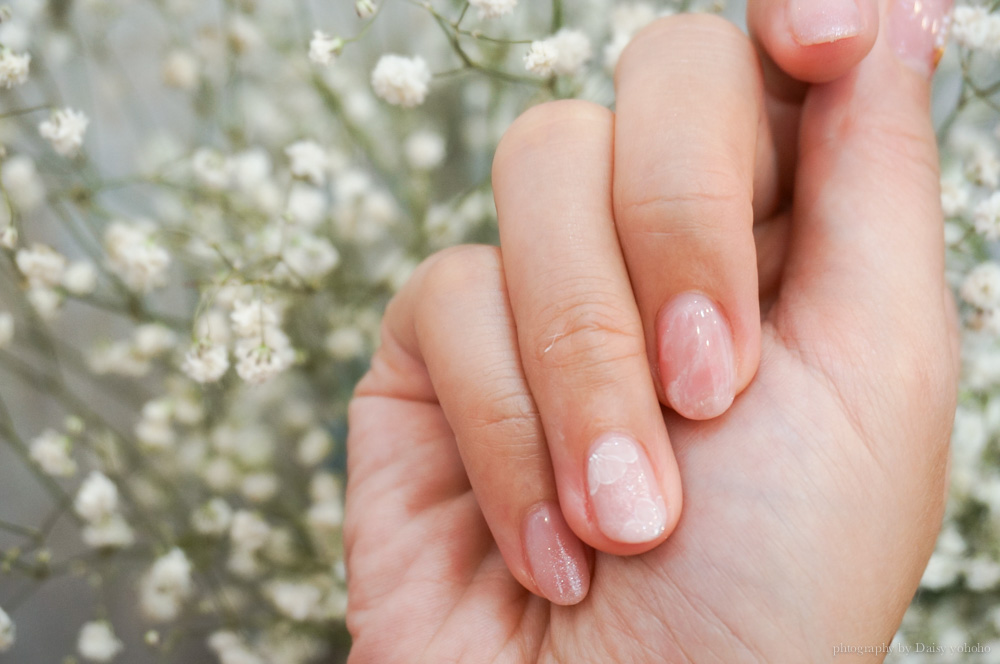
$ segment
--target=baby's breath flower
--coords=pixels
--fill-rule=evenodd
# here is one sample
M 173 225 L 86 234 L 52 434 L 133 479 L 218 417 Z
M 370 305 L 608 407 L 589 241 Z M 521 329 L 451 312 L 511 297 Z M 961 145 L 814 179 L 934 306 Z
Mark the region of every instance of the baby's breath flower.
M 234 546 L 239 549 L 250 552 L 258 550 L 266 544 L 271 532 L 270 526 L 258 513 L 240 509 L 233 517 L 230 533 L 230 537 Z
M 0 312 L 0 350 L 8 346 L 14 338 L 15 329 L 14 316 L 8 312 Z
M 954 8 L 950 28 L 951 38 L 964 47 L 974 50 L 981 50 L 995 54 L 1000 48 L 1000 16 L 991 12 L 987 7 L 966 5 Z
M 323 461 L 330 453 L 333 447 L 333 439 L 325 429 L 318 427 L 313 427 L 300 440 L 297 447 L 297 462 L 306 467 L 313 467 Z
M 582 71 L 583 67 L 590 59 L 592 55 L 592 47 L 589 38 L 581 31 L 568 28 L 564 28 L 548 39 L 557 51 L 557 56 L 552 68 L 556 74 L 569 76 L 578 74 Z
M 477 8 L 479 12 L 479 17 L 483 19 L 492 19 L 501 17 L 513 11 L 517 4 L 517 0 L 470 0 L 470 5 Z
M 212 499 L 192 513 L 191 520 L 192 526 L 199 534 L 218 537 L 225 534 L 231 524 L 233 516 L 232 510 L 226 501 L 217 497 Z
M 991 309 L 1000 307 L 1000 264 L 992 262 L 984 262 L 972 269 L 966 277 L 961 286 L 960 293 L 963 300 L 972 305 L 981 309 Z
M 83 143 L 83 137 L 89 123 L 88 117 L 82 112 L 69 108 L 53 111 L 50 118 L 39 125 L 39 134 L 51 143 L 53 148 L 62 156 L 71 157 L 78 153 Z
M 149 619 L 159 622 L 168 622 L 177 618 L 185 602 L 193 593 L 192 565 L 182 549 L 175 547 L 171 551 L 157 559 L 140 583 L 140 606 Z
M 229 367 L 228 351 L 226 345 L 219 343 L 213 343 L 207 340 L 201 340 L 194 343 L 185 354 L 181 367 L 182 371 L 198 383 L 208 383 L 218 381 L 225 373 Z
M 18 154 L 3 161 L 0 173 L 0 180 L 7 195 L 14 206 L 24 212 L 30 212 L 37 208 L 45 199 L 45 189 L 37 170 L 35 163 L 28 155 Z
M 114 515 L 118 508 L 118 491 L 116 486 L 109 478 L 99 471 L 92 471 L 85 480 L 78 491 L 74 503 L 74 509 L 79 516 L 91 523 L 97 523 Z
M 417 106 L 423 103 L 429 90 L 429 85 L 432 75 L 424 59 L 418 56 L 408 57 L 392 54 L 385 54 L 379 60 L 371 74 L 371 84 L 376 95 L 391 104 L 408 108 Z
M 285 153 L 289 160 L 289 168 L 292 174 L 296 177 L 304 179 L 317 185 L 324 184 L 326 177 L 326 172 L 329 166 L 329 159 L 325 150 L 316 142 L 308 140 L 303 140 L 292 144 L 285 148 Z
M 174 348 L 177 341 L 177 334 L 164 325 L 157 323 L 148 323 L 137 326 L 133 333 L 133 344 L 136 352 L 143 357 L 154 358 Z
M 294 353 L 290 346 L 287 338 L 278 330 L 273 330 L 267 336 L 266 340 L 242 339 L 237 342 L 235 350 L 235 355 L 237 359 L 236 370 L 238 375 L 247 382 L 253 384 L 259 384 L 267 381 L 289 368 L 294 360 Z
M 1000 192 L 996 192 L 976 206 L 973 212 L 973 217 L 975 230 L 986 239 L 992 241 L 1000 239 Z
M 340 53 L 343 49 L 344 43 L 341 38 L 331 36 L 319 30 L 315 30 L 309 46 L 309 57 L 310 61 L 317 65 L 326 66 L 330 65 Z
M 311 618 L 315 615 L 319 608 L 323 595 L 322 591 L 315 585 L 307 581 L 275 581 L 268 584 L 265 588 L 265 592 L 279 613 L 294 621 L 301 622 Z
M 84 659 L 94 662 L 110 662 L 123 650 L 124 645 L 115 635 L 110 624 L 106 621 L 87 622 L 82 628 L 78 638 L 78 651 Z
M 115 514 L 98 522 L 89 524 L 82 530 L 82 539 L 87 546 L 97 549 L 117 549 L 131 547 L 135 541 L 135 536 L 133 530 L 121 515 Z
M 340 258 L 339 253 L 330 241 L 323 237 L 305 233 L 297 233 L 286 238 L 281 256 L 283 265 L 290 272 L 293 277 L 309 282 L 315 282 L 328 274 L 339 264 Z
M 96 287 L 97 281 L 97 273 L 95 267 L 89 261 L 76 261 L 69 265 L 63 275 L 62 280 L 63 287 L 69 292 L 76 295 L 87 295 L 93 293 Z
M 363 355 L 367 347 L 365 335 L 360 329 L 354 326 L 347 326 L 333 330 L 326 338 L 324 346 L 326 350 L 334 359 L 347 360 Z
M 141 293 L 146 293 L 166 283 L 166 273 L 171 261 L 169 253 L 153 239 L 155 228 L 150 222 L 142 221 L 130 224 L 125 222 L 117 221 L 109 225 L 104 236 L 104 244 L 108 257 L 107 262 L 108 268 L 120 278 L 129 289 Z
M 34 288 L 53 288 L 60 285 L 67 263 L 66 258 L 48 246 L 40 244 L 35 244 L 30 248 L 20 249 L 17 253 L 15 259 L 18 268 L 28 281 L 30 286 Z
M 540 40 L 532 42 L 524 58 L 525 68 L 529 71 L 543 77 L 547 77 L 551 76 L 559 57 L 558 51 L 555 45 L 549 40 Z
M 443 137 L 436 132 L 428 130 L 421 130 L 409 135 L 404 147 L 407 160 L 412 167 L 418 170 L 431 170 L 440 166 L 445 157 L 445 142 Z
M 208 640 L 209 648 L 214 651 L 222 664 L 265 664 L 265 659 L 253 652 L 243 639 L 232 632 L 226 631 L 220 631 L 211 635 Z
M 279 487 L 279 479 L 274 473 L 268 472 L 257 472 L 246 475 L 243 479 L 241 486 L 241 492 L 244 497 L 252 503 L 263 503 L 269 501 L 277 494 Z
M 233 164 L 231 160 L 214 150 L 206 148 L 201 148 L 193 156 L 191 162 L 192 171 L 199 182 L 207 188 L 215 190 L 223 190 L 228 188 L 232 182 L 233 172 Z
M 0 47 L 0 87 L 8 89 L 26 82 L 28 78 L 31 58 L 30 54 L 25 53 L 21 54 L 17 54 L 5 48 Z
M 30 458 L 48 475 L 59 477 L 69 477 L 77 472 L 77 464 L 70 454 L 71 449 L 70 438 L 51 429 L 46 429 L 43 433 L 30 442 L 29 449 Z
M 0 606 L 0 652 L 4 652 L 10 650 L 13 646 L 16 640 L 16 627 L 9 615 Z
M 355 9 L 356 13 L 362 20 L 370 18 L 374 15 L 377 9 L 376 3 L 372 0 L 356 0 L 355 5 Z

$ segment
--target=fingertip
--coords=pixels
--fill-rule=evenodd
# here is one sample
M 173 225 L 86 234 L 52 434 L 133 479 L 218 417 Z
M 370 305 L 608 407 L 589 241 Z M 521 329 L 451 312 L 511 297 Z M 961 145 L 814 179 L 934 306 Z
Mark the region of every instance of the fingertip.
M 841 77 L 863 60 L 874 44 L 878 33 L 879 15 L 876 0 L 751 0 L 748 5 L 747 21 L 751 34 L 770 60 L 787 75 L 798 81 L 809 83 L 825 83 Z
M 590 565 L 585 547 L 569 527 L 558 505 L 550 500 L 533 507 L 524 520 L 522 538 L 525 558 L 530 575 L 536 587 L 535 591 L 556 605 L 568 606 L 578 604 L 586 597 L 590 586 Z

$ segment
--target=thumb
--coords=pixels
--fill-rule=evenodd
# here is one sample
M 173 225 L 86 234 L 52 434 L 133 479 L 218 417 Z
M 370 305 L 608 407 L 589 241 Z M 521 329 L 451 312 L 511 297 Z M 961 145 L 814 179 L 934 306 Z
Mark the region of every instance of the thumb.
M 880 32 L 869 56 L 851 73 L 831 83 L 812 87 L 803 107 L 793 212 L 793 229 L 782 296 L 806 295 L 811 303 L 823 303 L 818 313 L 828 320 L 850 320 L 865 335 L 897 334 L 901 326 L 943 325 L 944 316 L 927 316 L 933 310 L 944 312 L 943 237 L 936 139 L 930 117 L 930 79 L 944 44 L 950 0 L 882 0 Z
M 747 7 L 747 22 L 750 33 L 762 55 L 768 92 L 780 99 L 792 100 L 804 94 L 807 84 L 828 82 L 839 78 L 860 62 L 870 51 L 879 31 L 878 0 L 749 0 Z

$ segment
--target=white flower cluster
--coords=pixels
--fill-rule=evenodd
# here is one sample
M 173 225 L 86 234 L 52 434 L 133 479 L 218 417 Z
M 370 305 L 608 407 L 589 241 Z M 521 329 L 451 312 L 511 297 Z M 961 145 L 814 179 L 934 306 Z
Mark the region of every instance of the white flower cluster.
M 239 376 L 249 383 L 258 384 L 269 380 L 291 366 L 295 356 L 290 340 L 280 327 L 281 314 L 277 306 L 258 297 L 250 301 L 238 300 L 234 302 L 231 319 L 236 339 L 234 352 L 237 359 L 236 370 Z
M 167 271 L 171 261 L 170 254 L 155 239 L 156 227 L 152 222 L 141 220 L 133 223 L 118 221 L 111 223 L 105 232 L 104 244 L 107 255 L 107 266 L 111 272 L 118 276 L 129 289 L 138 293 L 147 293 L 166 284 Z
M 580 74 L 586 64 L 592 58 L 592 47 L 590 39 L 581 31 L 568 28 L 564 28 L 546 39 L 533 42 L 525 56 L 525 66 L 527 70 L 545 77 L 553 75 L 571 76 Z
M 62 156 L 71 157 L 76 155 L 82 147 L 84 134 L 89 124 L 89 119 L 83 112 L 68 108 L 54 111 L 49 119 L 42 122 L 39 126 L 39 134 L 51 143 L 52 147 Z
M 993 54 L 1000 52 L 1000 15 L 991 12 L 989 8 L 981 6 L 960 5 L 953 10 L 951 25 L 951 38 L 961 45 L 972 50 L 983 51 Z
M 78 639 L 78 651 L 85 660 L 93 662 L 109 662 L 115 659 L 125 646 L 115 635 L 111 624 L 106 621 L 94 621 L 85 624 L 81 629 Z
M 92 471 L 80 486 L 73 503 L 74 510 L 86 523 L 82 534 L 84 542 L 92 548 L 126 548 L 132 546 L 135 539 L 133 531 L 120 512 L 118 488 L 108 477 L 99 471 Z
M 422 104 L 427 96 L 432 75 L 424 59 L 420 56 L 408 57 L 387 53 L 380 58 L 371 74 L 371 83 L 376 95 L 391 104 L 409 108 Z
M 0 652 L 4 652 L 10 650 L 16 642 L 16 627 L 9 615 L 0 606 Z
M 344 43 L 341 38 L 331 36 L 319 30 L 315 30 L 309 48 L 309 59 L 315 64 L 323 66 L 327 66 L 331 64 L 343 49 Z
M 146 617 L 155 622 L 166 622 L 173 621 L 179 616 L 184 603 L 193 593 L 192 566 L 183 549 L 175 548 L 157 559 L 143 578 L 140 584 L 140 606 Z
M 5 48 L 0 47 L 0 87 L 8 89 L 26 82 L 28 78 L 31 58 L 30 54 L 17 54 Z

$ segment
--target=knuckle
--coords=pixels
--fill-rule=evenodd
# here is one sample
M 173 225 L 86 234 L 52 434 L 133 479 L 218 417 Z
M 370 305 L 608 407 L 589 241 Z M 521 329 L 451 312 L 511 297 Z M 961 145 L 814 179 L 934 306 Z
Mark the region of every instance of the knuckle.
M 747 183 L 732 170 L 705 168 L 697 168 L 665 174 L 660 187 L 625 190 L 615 201 L 616 216 L 623 221 L 623 230 L 629 233 L 644 234 L 666 234 L 680 236 L 731 232 L 735 222 L 749 229 L 752 224 L 752 198 Z
M 506 131 L 496 149 L 493 165 L 494 182 L 507 167 L 518 163 L 529 154 L 548 151 L 562 143 L 583 138 L 598 140 L 610 139 L 613 117 L 612 112 L 606 108 L 591 102 L 567 99 L 543 103 L 530 108 L 518 117 Z
M 515 456 L 526 457 L 535 455 L 543 436 L 539 412 L 533 399 L 522 382 L 508 381 L 483 391 L 479 398 L 471 400 L 464 414 L 469 441 L 487 452 L 501 448 L 505 457 Z
M 645 352 L 640 327 L 633 312 L 616 303 L 608 296 L 596 295 L 592 289 L 583 296 L 554 299 L 560 303 L 551 308 L 545 321 L 540 325 L 531 342 L 531 351 L 536 364 L 545 372 L 571 372 L 577 379 L 593 384 L 609 384 L 626 377 L 622 364 L 644 356 Z

